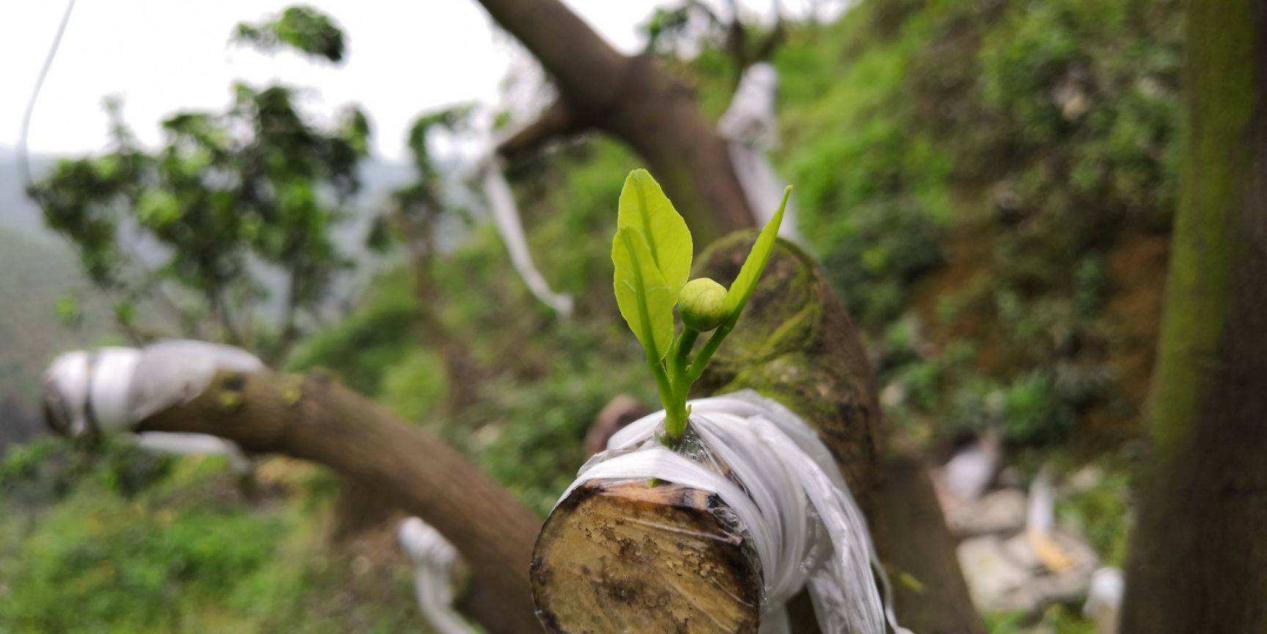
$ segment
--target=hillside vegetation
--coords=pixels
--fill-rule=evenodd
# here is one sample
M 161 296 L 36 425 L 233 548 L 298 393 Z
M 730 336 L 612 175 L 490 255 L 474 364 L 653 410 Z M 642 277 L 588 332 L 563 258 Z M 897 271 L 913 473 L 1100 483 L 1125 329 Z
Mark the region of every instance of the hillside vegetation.
M 781 145 L 775 164 L 796 187 L 801 229 L 869 340 L 895 442 L 938 451 L 962 432 L 996 427 L 1027 469 L 1049 461 L 1068 467 L 1094 459 L 1108 466 L 1108 485 L 1059 509 L 1082 524 L 1105 559 L 1119 561 L 1123 547 L 1124 461 L 1136 436 L 1156 332 L 1175 185 L 1174 167 L 1181 15 L 1176 1 L 1062 0 L 874 0 L 863 2 L 835 24 L 795 27 L 774 60 L 781 76 Z M 584 459 L 580 443 L 596 412 L 616 393 L 629 392 L 652 404 L 635 341 L 624 333 L 610 290 L 609 242 L 621 183 L 637 159 L 610 141 L 592 137 L 557 148 L 511 174 L 537 262 L 555 288 L 577 297 L 576 315 L 563 325 L 521 285 L 491 227 L 470 228 L 428 272 L 433 294 L 418 298 L 412 272 L 400 267 L 380 276 L 345 320 L 307 339 L 290 359 L 291 370 L 323 369 L 449 440 L 538 511 L 546 512 Z M 275 495 L 265 504 L 245 502 L 213 461 L 164 462 L 139 475 L 104 453 L 37 445 L 12 456 L 3 473 L 3 506 L 24 495 L 32 520 L 5 514 L 0 532 L 0 630 L 260 630 L 393 630 L 412 618 L 403 564 L 391 548 L 328 547 L 323 538 L 333 483 L 329 475 L 279 460 Z M 731 72 L 722 53 L 707 49 L 682 69 L 692 76 L 712 116 L 728 103 Z M 466 375 L 447 378 L 444 354 L 464 354 Z M 449 397 L 457 383 L 474 391 L 469 406 L 456 407 Z M 34 451 L 61 455 L 55 473 L 38 466 Z M 1061 611 L 1049 617 L 1067 631 L 1083 626 Z M 424 330 L 421 310 L 438 318 L 444 333 Z

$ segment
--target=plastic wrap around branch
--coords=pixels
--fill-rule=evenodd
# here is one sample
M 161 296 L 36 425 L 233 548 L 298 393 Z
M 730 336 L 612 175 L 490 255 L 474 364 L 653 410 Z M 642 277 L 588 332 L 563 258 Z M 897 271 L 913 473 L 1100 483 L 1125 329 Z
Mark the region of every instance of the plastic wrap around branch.
M 477 632 L 453 608 L 454 595 L 453 582 L 454 569 L 458 562 L 459 555 L 455 547 L 434 528 L 416 516 L 403 520 L 398 530 L 398 541 L 414 565 L 415 591 L 420 610 L 433 629 L 439 634 L 470 634 Z
M 107 347 L 92 351 L 76 351 L 62 354 L 50 365 L 45 378 L 44 399 L 51 423 L 67 435 L 74 437 L 95 433 L 127 433 L 147 417 L 161 410 L 189 401 L 207 388 L 217 371 L 260 372 L 266 367 L 256 356 L 234 347 L 192 340 L 168 340 L 142 348 Z M 134 443 L 148 451 L 182 455 L 224 455 L 235 472 L 242 474 L 251 471 L 250 461 L 235 443 L 213 436 L 187 433 L 146 432 L 131 435 Z
M 532 260 L 518 210 L 511 189 L 504 176 L 502 162 L 496 155 L 490 155 L 481 162 L 480 168 L 482 183 L 494 224 L 508 251 L 513 266 L 533 295 L 563 318 L 569 317 L 573 309 L 573 300 L 571 296 L 554 292 Z
M 716 494 L 729 507 L 757 553 L 763 570 L 762 633 L 788 632 L 786 602 L 807 586 L 822 630 L 829 634 L 859 634 L 910 633 L 897 625 L 888 596 L 886 581 L 864 519 L 829 451 L 812 429 L 790 410 L 747 389 L 735 394 L 691 401 L 690 428 L 701 442 L 696 450 L 680 454 L 663 447 L 656 437 L 663 427 L 664 412 L 656 412 L 629 425 L 611 438 L 605 451 L 588 460 L 560 501 L 584 482 L 601 479 L 626 480 L 663 480 Z
M 775 102 L 778 80 L 777 72 L 770 63 L 757 63 L 745 71 L 728 108 L 718 122 L 718 131 L 728 142 L 731 162 L 751 209 L 759 215 L 758 224 L 769 222 L 771 211 L 777 208 L 787 183 L 777 175 L 768 157 L 769 153 L 777 144 L 777 124 Z M 780 231 L 780 237 L 799 242 L 794 204 L 789 202 Z

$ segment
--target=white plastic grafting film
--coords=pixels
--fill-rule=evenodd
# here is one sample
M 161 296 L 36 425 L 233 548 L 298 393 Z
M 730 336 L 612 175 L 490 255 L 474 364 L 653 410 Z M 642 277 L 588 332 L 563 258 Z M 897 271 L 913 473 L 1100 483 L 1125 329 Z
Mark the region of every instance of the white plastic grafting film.
M 131 424 L 165 408 L 192 400 L 208 386 L 216 373 L 222 371 L 249 373 L 261 371 L 266 367 L 257 357 L 237 347 L 192 340 L 168 340 L 149 345 L 143 348 L 127 390 Z
M 777 72 L 772 65 L 762 62 L 751 66 L 743 74 L 730 105 L 718 122 L 718 130 L 727 141 L 731 162 L 749 205 L 757 216 L 759 226 L 768 223 L 780 204 L 786 184 L 775 172 L 768 155 L 777 145 L 777 120 L 775 110 L 775 100 L 778 82 Z M 790 200 L 785 211 L 785 220 L 780 228 L 780 237 L 798 241 L 795 208 Z
M 69 419 L 68 434 L 77 436 L 86 433 L 90 424 L 105 432 L 125 430 L 154 412 L 190 400 L 203 391 L 217 371 L 257 372 L 264 369 L 263 363 L 253 355 L 235 347 L 190 340 L 168 340 L 142 348 L 105 347 L 92 351 L 76 351 L 63 354 L 54 360 L 45 374 L 46 401 L 56 405 L 55 410 Z
M 452 571 L 458 559 L 457 549 L 435 529 L 416 516 L 403 520 L 398 530 L 398 541 L 415 566 L 415 591 L 420 610 L 437 634 L 471 634 L 476 631 L 452 608 L 454 597 L 452 582 Z
M 50 366 L 45 377 L 46 402 L 51 401 L 57 404 L 53 409 L 55 415 L 60 416 L 67 428 L 65 432 L 72 436 L 82 436 L 94 428 L 105 432 L 125 428 L 131 423 L 127 398 L 128 386 L 141 353 L 134 348 L 106 347 L 92 352 L 76 351 L 63 354 L 56 358 Z
M 245 475 L 253 472 L 253 465 L 251 461 L 235 443 L 218 437 L 205 434 L 169 432 L 143 432 L 132 435 L 131 439 L 136 446 L 153 453 L 175 455 L 224 456 L 227 460 L 231 471 L 239 475 Z
M 605 451 L 588 460 L 560 501 L 585 481 L 604 479 L 627 480 L 662 480 L 714 493 L 729 507 L 759 556 L 763 573 L 762 633 L 787 632 L 786 603 L 804 587 L 810 592 L 821 629 L 828 634 L 883 634 L 902 631 L 886 601 L 887 585 L 863 517 L 827 447 L 802 420 L 786 408 L 749 390 L 734 394 L 692 401 L 689 430 L 699 439 L 700 449 L 688 456 L 665 448 L 655 437 L 663 429 L 664 411 L 643 417 L 611 437 Z
M 503 166 L 498 156 L 490 155 L 481 163 L 482 183 L 494 224 L 507 249 L 513 266 L 533 295 L 563 318 L 570 316 L 573 308 L 573 300 L 571 296 L 554 292 L 532 260 L 518 210 L 509 185 L 503 173 Z
M 81 436 L 93 432 L 113 433 L 130 432 L 136 424 L 155 412 L 191 400 L 204 390 L 218 371 L 257 372 L 266 366 L 254 355 L 234 347 L 192 340 L 168 340 L 142 348 L 107 347 L 92 351 L 73 351 L 57 357 L 46 372 L 44 399 L 54 425 L 70 436 Z M 213 436 L 183 433 L 145 432 L 131 438 L 137 445 L 150 451 L 183 455 L 225 455 L 236 473 L 245 473 L 251 470 L 250 461 L 234 443 Z
M 88 396 L 88 354 L 82 350 L 61 354 L 51 363 L 45 374 L 44 383 L 44 402 L 49 424 L 62 433 L 72 437 L 81 435 L 86 432 L 87 426 L 85 414 L 85 406 Z

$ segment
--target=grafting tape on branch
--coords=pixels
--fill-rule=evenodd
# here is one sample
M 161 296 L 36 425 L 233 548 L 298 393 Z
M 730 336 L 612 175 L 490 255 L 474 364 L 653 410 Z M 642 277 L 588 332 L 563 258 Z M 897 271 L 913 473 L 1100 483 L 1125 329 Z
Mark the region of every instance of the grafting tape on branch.
M 765 224 L 778 206 L 787 184 L 775 171 L 769 159 L 769 153 L 777 144 L 778 135 L 775 103 L 778 81 L 777 72 L 771 64 L 763 62 L 752 65 L 744 72 L 729 107 L 718 121 L 718 132 L 727 140 L 731 162 L 750 207 L 757 216 L 758 224 Z M 780 237 L 799 242 L 794 205 L 789 202 L 780 231 Z
M 801 419 L 786 408 L 749 390 L 691 402 L 690 428 L 698 442 L 688 442 L 681 454 L 663 447 L 656 436 L 662 432 L 664 412 L 658 412 L 629 425 L 610 439 L 607 450 L 586 463 L 559 503 L 585 483 L 598 480 L 664 481 L 717 495 L 734 516 L 735 523 L 757 552 L 762 572 L 761 632 L 787 632 L 786 603 L 805 587 L 810 591 L 821 628 L 829 634 L 904 632 L 896 623 L 887 596 L 887 581 L 880 566 L 865 521 L 827 448 Z
M 168 340 L 142 348 L 107 347 L 92 351 L 72 351 L 56 357 L 45 375 L 44 400 L 48 424 L 61 434 L 74 437 L 98 433 L 127 433 L 147 417 L 162 410 L 191 400 L 206 390 L 217 372 L 226 371 L 249 373 L 265 370 L 264 364 L 254 355 L 234 347 L 192 340 Z M 144 432 L 133 439 L 142 448 L 162 453 L 216 455 L 227 456 L 235 472 L 244 473 L 250 470 L 249 461 L 235 444 L 216 437 L 200 434 Z
M 481 162 L 479 169 L 485 194 L 494 224 L 508 251 L 513 266 L 534 296 L 561 317 L 568 318 L 573 310 L 573 300 L 571 296 L 553 291 L 532 260 L 519 212 L 509 185 L 504 176 L 502 161 L 493 151 Z
M 453 609 L 454 593 L 454 570 L 458 563 L 459 555 L 455 547 L 434 528 L 417 517 L 410 517 L 401 522 L 397 535 L 399 543 L 414 565 L 415 591 L 420 610 L 433 629 L 439 634 L 471 634 L 476 631 Z

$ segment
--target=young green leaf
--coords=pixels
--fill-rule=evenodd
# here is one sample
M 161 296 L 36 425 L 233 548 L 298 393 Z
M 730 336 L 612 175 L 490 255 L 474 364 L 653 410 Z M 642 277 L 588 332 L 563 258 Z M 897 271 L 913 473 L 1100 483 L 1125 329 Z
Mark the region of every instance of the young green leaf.
M 651 251 L 640 233 L 629 227 L 619 227 L 613 241 L 612 259 L 615 266 L 614 289 L 620 313 L 647 352 L 649 358 L 654 358 L 657 362 L 665 357 L 671 345 L 674 334 L 673 308 L 678 291 L 671 290 L 654 261 Z
M 676 302 L 676 295 L 688 280 L 691 267 L 693 248 L 692 237 L 684 220 L 663 192 L 660 186 L 645 169 L 636 169 L 629 173 L 619 198 L 617 230 L 628 228 L 638 233 L 646 243 L 654 265 L 660 272 L 673 295 L 672 301 Z
M 777 236 L 792 187 L 787 187 L 785 191 L 782 201 L 776 213 L 759 234 L 749 254 L 726 295 L 726 308 L 731 322 L 737 319 L 740 312 L 751 296 L 767 264 Z

